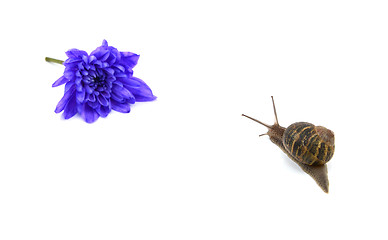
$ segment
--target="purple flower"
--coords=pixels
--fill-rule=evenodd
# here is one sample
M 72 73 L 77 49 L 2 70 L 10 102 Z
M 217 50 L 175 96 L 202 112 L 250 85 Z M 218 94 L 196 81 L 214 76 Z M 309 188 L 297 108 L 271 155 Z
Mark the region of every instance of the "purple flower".
M 59 102 L 55 110 L 56 114 L 63 111 L 64 118 L 68 119 L 79 113 L 87 123 L 91 123 L 95 121 L 100 117 L 105 117 L 113 110 L 124 113 L 130 113 L 130 104 L 143 101 L 151 101 L 156 99 L 148 85 L 140 79 L 133 76 L 133 67 L 138 63 L 139 55 L 129 52 L 119 52 L 116 48 L 109 46 L 105 39 L 101 45 L 89 55 L 84 51 L 76 49 L 72 49 L 66 52 L 68 59 L 62 64 L 66 67 L 63 76 L 53 83 L 52 87 L 56 87 L 66 83 L 64 96 Z

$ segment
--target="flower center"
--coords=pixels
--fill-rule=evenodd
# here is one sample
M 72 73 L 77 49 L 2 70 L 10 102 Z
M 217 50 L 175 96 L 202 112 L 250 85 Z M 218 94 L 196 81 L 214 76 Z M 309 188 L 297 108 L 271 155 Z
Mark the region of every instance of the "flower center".
M 90 84 L 88 85 L 92 88 L 100 90 L 102 87 L 104 91 L 106 88 L 106 84 L 105 80 L 104 80 L 99 76 L 97 76 L 92 78 Z

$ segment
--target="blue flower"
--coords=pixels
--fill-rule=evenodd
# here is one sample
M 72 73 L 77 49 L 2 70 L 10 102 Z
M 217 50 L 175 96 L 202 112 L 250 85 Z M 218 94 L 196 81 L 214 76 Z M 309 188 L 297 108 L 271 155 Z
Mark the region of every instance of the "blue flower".
M 86 52 L 78 49 L 72 49 L 66 52 L 68 59 L 63 62 L 65 69 L 63 76 L 53 83 L 52 87 L 56 87 L 66 83 L 64 95 L 57 105 L 55 112 L 59 113 L 63 111 L 64 118 L 68 119 L 72 117 L 76 114 L 80 114 L 87 123 L 91 123 L 95 121 L 100 117 L 105 117 L 113 110 L 124 113 L 130 113 L 130 105 L 136 102 L 151 101 L 156 99 L 148 85 L 140 79 L 133 76 L 133 67 L 138 63 L 139 55 L 129 52 L 119 52 L 116 48 L 109 46 L 105 39 L 101 46 L 94 50 L 90 55 Z

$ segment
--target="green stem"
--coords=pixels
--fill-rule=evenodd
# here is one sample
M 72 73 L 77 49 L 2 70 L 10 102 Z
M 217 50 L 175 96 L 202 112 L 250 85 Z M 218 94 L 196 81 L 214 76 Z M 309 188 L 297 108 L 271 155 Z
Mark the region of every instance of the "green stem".
M 52 58 L 47 57 L 44 59 L 48 62 L 56 63 L 61 64 L 65 63 L 64 62 L 64 61 Z

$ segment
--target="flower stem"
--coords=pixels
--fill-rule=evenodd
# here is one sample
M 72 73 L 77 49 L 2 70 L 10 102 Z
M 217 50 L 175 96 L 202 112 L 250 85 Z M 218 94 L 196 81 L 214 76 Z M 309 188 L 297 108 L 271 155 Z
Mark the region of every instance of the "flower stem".
M 44 59 L 48 62 L 56 63 L 61 64 L 65 63 L 64 62 L 64 61 L 52 58 L 48 57 L 47 57 Z

